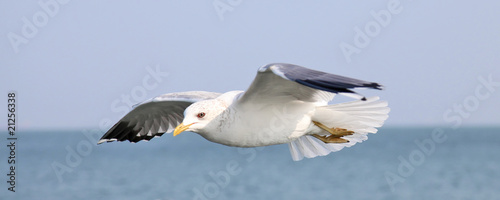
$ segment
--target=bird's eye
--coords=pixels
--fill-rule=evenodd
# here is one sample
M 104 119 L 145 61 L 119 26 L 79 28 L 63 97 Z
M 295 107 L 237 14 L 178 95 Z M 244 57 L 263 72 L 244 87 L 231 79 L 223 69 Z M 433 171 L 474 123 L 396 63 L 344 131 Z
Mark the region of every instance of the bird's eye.
M 203 118 L 205 115 L 205 113 L 203 112 L 199 113 L 197 115 L 198 118 Z

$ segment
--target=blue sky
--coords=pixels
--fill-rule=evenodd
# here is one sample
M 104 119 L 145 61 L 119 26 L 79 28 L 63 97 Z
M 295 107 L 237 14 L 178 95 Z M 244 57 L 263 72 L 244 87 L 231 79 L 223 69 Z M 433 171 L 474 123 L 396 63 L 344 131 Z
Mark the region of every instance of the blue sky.
M 500 124 L 500 55 L 500 1 L 418 1 L 402 0 L 354 2 L 344 1 L 271 1 L 220 0 L 210 1 L 70 1 L 42 0 L 38 1 L 0 1 L 0 72 L 3 76 L 0 86 L 2 104 L 7 107 L 7 91 L 17 91 L 19 129 L 67 129 L 95 127 L 107 121 L 116 122 L 131 105 L 163 93 L 192 90 L 223 92 L 231 90 L 246 90 L 260 66 L 274 62 L 292 63 L 327 72 L 380 83 L 387 87 L 384 91 L 358 91 L 368 96 L 377 95 L 389 101 L 392 110 L 386 125 L 391 126 L 456 126 Z M 0 127 L 6 127 L 6 116 L 2 114 L 3 122 Z

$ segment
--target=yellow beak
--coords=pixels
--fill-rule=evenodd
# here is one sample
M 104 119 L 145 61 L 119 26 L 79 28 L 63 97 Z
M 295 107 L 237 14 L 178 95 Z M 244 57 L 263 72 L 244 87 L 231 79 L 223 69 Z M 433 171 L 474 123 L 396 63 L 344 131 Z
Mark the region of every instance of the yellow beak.
M 182 123 L 180 124 L 174 129 L 173 136 L 175 136 L 188 129 L 192 124 L 185 125 Z

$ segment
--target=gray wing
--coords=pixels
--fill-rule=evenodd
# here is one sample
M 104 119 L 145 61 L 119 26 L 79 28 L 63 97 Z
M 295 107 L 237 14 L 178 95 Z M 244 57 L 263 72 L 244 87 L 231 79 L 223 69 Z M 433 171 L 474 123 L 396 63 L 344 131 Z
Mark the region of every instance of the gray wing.
M 129 140 L 131 142 L 137 142 L 141 140 L 149 140 L 154 137 L 158 137 L 162 135 L 166 132 L 171 132 L 184 118 L 183 113 L 186 108 L 193 103 L 198 101 L 212 99 L 220 96 L 220 93 L 197 91 L 190 91 L 192 92 L 169 93 L 151 99 L 137 105 L 102 136 L 98 143 Z
M 275 63 L 264 66 L 260 68 L 256 77 L 249 88 L 240 99 L 241 104 L 251 99 L 252 102 L 258 101 L 269 102 L 275 102 L 297 99 L 304 101 L 315 102 L 327 102 L 331 100 L 335 94 L 339 93 L 366 101 L 366 98 L 356 93 L 351 89 L 360 88 L 382 89 L 381 85 L 377 83 L 364 81 L 314 70 L 291 64 L 279 63 Z

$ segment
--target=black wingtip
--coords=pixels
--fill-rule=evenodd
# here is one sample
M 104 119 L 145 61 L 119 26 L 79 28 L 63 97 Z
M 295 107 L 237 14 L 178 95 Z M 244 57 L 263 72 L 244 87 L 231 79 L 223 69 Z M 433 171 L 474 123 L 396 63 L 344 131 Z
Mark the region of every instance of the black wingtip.
M 374 82 L 370 84 L 369 87 L 374 88 L 372 89 L 384 90 L 384 86 Z
M 384 90 L 384 86 L 378 83 L 374 82 L 370 82 L 368 83 L 362 84 L 362 87 L 371 88 L 371 89 Z

